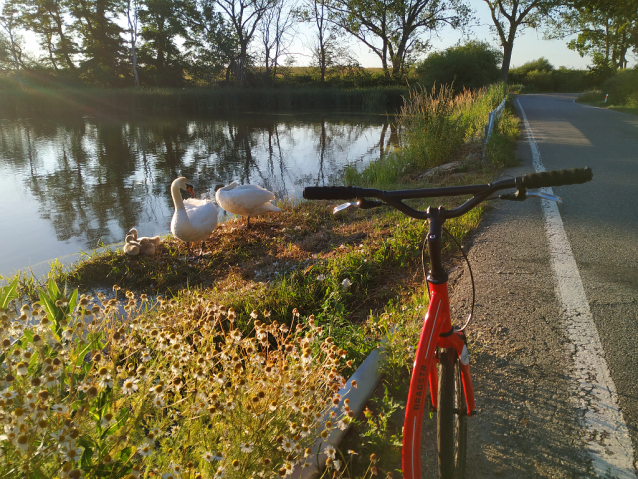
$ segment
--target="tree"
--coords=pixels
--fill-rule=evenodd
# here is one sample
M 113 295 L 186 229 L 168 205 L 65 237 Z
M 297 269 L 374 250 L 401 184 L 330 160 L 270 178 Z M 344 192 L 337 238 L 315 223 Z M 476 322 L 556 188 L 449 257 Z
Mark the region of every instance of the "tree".
M 429 44 L 418 37 L 422 31 L 436 32 L 445 24 L 457 28 L 465 23 L 469 14 L 468 8 L 459 0 L 332 0 L 329 4 L 331 21 L 358 39 L 380 58 L 386 77 L 402 75 L 409 64 L 420 54 L 427 50 Z M 391 74 L 389 67 L 391 63 L 392 69 Z
M 256 30 L 267 10 L 273 6 L 275 0 L 217 0 L 217 4 L 225 13 L 232 27 L 233 33 L 237 40 L 239 48 L 238 56 L 236 60 L 236 81 L 241 85 L 245 84 L 246 78 L 246 70 L 248 59 L 248 47 L 252 40 Z
M 276 0 L 272 7 L 265 12 L 260 25 L 261 41 L 263 50 L 265 67 L 267 76 L 274 82 L 277 74 L 277 69 L 280 58 L 288 53 L 288 49 L 294 40 L 295 18 L 292 10 L 285 0 Z
M 454 90 L 459 92 L 463 89 L 473 89 L 483 87 L 495 82 L 499 79 L 500 73 L 499 65 L 501 60 L 501 53 L 485 42 L 470 41 L 463 45 L 457 45 L 440 52 L 431 53 L 424 61 L 418 64 L 417 69 L 421 83 L 428 90 L 432 89 L 435 84 L 453 84 Z
M 145 0 L 144 6 L 139 13 L 142 26 L 141 31 L 141 36 L 145 42 L 140 49 L 140 62 L 144 64 L 145 75 L 148 81 L 154 84 L 177 86 L 183 84 L 184 54 L 177 45 L 178 38 L 188 38 L 187 25 L 188 12 L 192 5 L 184 0 Z
M 77 0 L 70 8 L 71 13 L 75 19 L 74 28 L 81 39 L 82 53 L 84 58 L 80 66 L 80 76 L 85 81 L 96 85 L 107 86 L 121 84 L 123 78 L 127 78 L 129 74 L 128 65 L 126 61 L 127 54 L 122 35 L 124 31 L 115 20 L 118 16 L 123 14 L 125 6 L 121 0 Z
M 140 87 L 137 65 L 137 59 L 136 48 L 139 32 L 138 33 L 139 11 L 139 5 L 138 0 L 127 0 L 127 17 L 129 28 L 132 68 L 134 79 L 134 83 L 136 87 Z
M 489 7 L 493 24 L 503 49 L 503 60 L 501 68 L 501 81 L 507 82 L 515 38 L 526 28 L 537 28 L 546 20 L 552 12 L 563 4 L 563 0 L 483 0 Z
M 40 47 L 49 55 L 45 58 L 55 70 L 66 68 L 72 71 L 76 70 L 76 65 L 73 56 L 79 52 L 78 46 L 73 40 L 73 30 L 66 20 L 70 13 L 69 4 L 66 0 L 25 0 L 21 3 L 22 9 L 21 24 L 26 29 L 31 31 L 38 36 Z
M 342 34 L 342 29 L 333 23 L 329 21 L 329 10 L 327 4 L 328 0 L 306 0 L 304 4 L 295 13 L 297 17 L 300 21 L 314 24 L 315 37 L 311 46 L 312 56 L 312 64 L 319 69 L 320 81 L 323 85 L 325 81 L 327 69 L 334 66 L 338 66 L 344 63 L 352 64 L 352 59 L 347 48 L 340 41 Z
M 216 0 L 197 0 L 193 14 L 188 16 L 189 26 L 189 36 L 183 45 L 190 50 L 190 56 L 193 61 L 189 66 L 189 73 L 197 81 L 211 84 L 217 74 L 230 65 L 238 55 L 238 44 L 236 38 L 221 14 L 215 10 Z
M 554 39 L 563 39 L 570 35 L 576 34 L 578 38 L 571 40 L 568 44 L 568 48 L 577 51 L 582 57 L 591 56 L 597 69 L 606 68 L 613 70 L 627 67 L 627 53 L 631 48 L 638 49 L 638 10 L 631 13 L 626 9 L 618 6 L 614 7 L 597 2 L 590 5 L 580 4 L 580 5 L 563 12 L 558 19 L 551 24 L 551 30 L 546 33 L 546 37 Z
M 6 57 L 10 55 L 13 65 L 13 70 L 20 85 L 22 82 L 20 71 L 24 66 L 23 57 L 22 40 L 18 33 L 19 22 L 17 9 L 15 5 L 11 3 L 5 3 L 0 14 L 0 33 L 3 29 L 6 36 L 4 48 Z

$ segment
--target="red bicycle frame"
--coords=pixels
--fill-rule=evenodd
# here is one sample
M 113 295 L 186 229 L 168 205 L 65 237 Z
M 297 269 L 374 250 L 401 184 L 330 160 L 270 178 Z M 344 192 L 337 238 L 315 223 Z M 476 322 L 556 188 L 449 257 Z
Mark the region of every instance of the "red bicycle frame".
M 421 463 L 420 459 L 421 427 L 426 400 L 428 382 L 430 389 L 433 407 L 437 408 L 438 386 L 438 380 L 436 354 L 436 348 L 455 348 L 460 359 L 463 387 L 466 400 L 468 417 L 475 408 L 475 403 L 469 365 L 469 355 L 462 331 L 452 330 L 447 283 L 439 284 L 429 283 L 430 289 L 430 303 L 425 318 L 415 358 L 406 408 L 406 412 L 403 435 L 402 467 L 404 479 L 421 479 Z

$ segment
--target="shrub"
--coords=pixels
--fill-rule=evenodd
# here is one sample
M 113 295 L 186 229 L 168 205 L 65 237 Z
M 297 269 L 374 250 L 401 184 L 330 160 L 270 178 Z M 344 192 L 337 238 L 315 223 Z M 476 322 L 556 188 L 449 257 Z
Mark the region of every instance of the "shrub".
M 531 92 L 579 92 L 591 86 L 594 82 L 594 78 L 590 72 L 579 70 L 574 70 L 561 67 L 556 70 L 548 60 L 543 57 L 536 60 L 528 62 L 518 67 L 510 69 L 508 79 L 509 84 L 519 84 L 523 86 L 522 91 Z
M 484 42 L 471 41 L 463 45 L 457 45 L 440 52 L 432 53 L 416 67 L 421 85 L 427 89 L 432 89 L 435 84 L 444 85 L 454 85 L 454 90 L 459 92 L 465 89 L 477 89 L 498 81 L 500 74 L 499 64 L 502 56 L 500 52 Z
M 615 75 L 605 81 L 602 86 L 603 93 L 609 94 L 608 102 L 613 104 L 620 105 L 624 104 L 628 102 L 632 94 L 638 93 L 638 68 L 626 69 L 618 71 Z
M 535 71 L 548 73 L 554 70 L 554 67 L 546 58 L 542 57 L 538 59 L 530 61 L 518 67 L 510 68 L 508 78 L 513 82 L 519 81 L 527 76 L 531 72 Z

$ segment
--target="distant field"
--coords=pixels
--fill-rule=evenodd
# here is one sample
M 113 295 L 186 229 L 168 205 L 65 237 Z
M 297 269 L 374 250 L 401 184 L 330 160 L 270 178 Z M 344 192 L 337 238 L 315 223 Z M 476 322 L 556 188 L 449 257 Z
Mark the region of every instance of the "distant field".
M 284 70 L 289 71 L 294 75 L 302 75 L 315 73 L 318 71 L 317 67 L 303 66 L 297 66 L 289 67 L 278 65 L 278 70 L 284 69 Z M 362 68 L 362 70 L 372 74 L 384 72 L 382 68 L 375 67 L 373 68 Z M 256 67 L 255 70 L 258 71 L 265 71 L 265 67 Z

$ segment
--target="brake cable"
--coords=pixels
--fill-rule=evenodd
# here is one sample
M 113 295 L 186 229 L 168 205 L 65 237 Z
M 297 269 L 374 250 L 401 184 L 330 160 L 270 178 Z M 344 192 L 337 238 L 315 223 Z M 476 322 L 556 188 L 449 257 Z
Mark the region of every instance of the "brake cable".
M 471 311 L 465 324 L 459 331 L 463 332 L 471 322 L 473 318 L 475 303 L 475 284 L 470 262 L 468 257 L 455 237 L 444 227 L 441 229 L 454 241 L 465 260 L 467 264 L 470 276 L 472 287 L 472 300 Z M 422 266 L 426 284 L 426 288 L 428 295 L 428 301 L 431 300 L 429 288 L 429 283 L 425 266 L 425 255 L 427 239 L 427 234 L 422 245 Z

